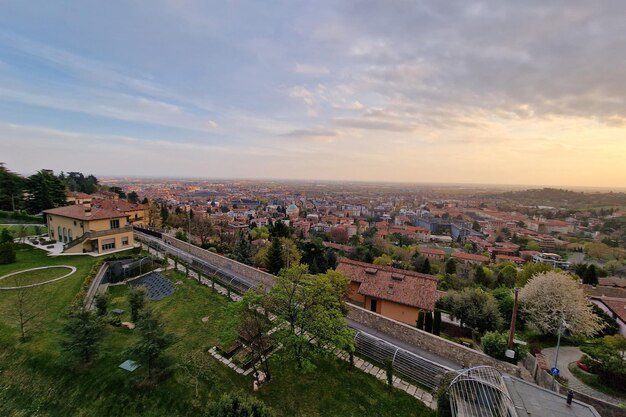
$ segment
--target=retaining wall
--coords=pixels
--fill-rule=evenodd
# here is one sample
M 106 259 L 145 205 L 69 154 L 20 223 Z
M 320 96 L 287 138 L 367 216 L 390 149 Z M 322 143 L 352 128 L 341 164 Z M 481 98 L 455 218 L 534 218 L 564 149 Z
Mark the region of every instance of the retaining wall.
M 163 235 L 163 241 L 167 244 L 194 255 L 204 260 L 217 268 L 223 268 L 259 283 L 266 287 L 272 287 L 274 284 L 274 276 L 270 274 L 244 264 L 209 251 L 167 235 Z
M 446 358 L 456 363 L 462 364 L 466 367 L 470 367 L 482 365 L 488 365 L 497 369 L 502 372 L 516 376 L 520 376 L 520 369 L 515 365 L 500 361 L 485 354 L 469 348 L 460 345 L 403 323 L 390 319 L 356 306 L 346 303 L 348 310 L 348 317 L 357 322 L 394 337 L 406 343 L 412 344 L 425 350 Z

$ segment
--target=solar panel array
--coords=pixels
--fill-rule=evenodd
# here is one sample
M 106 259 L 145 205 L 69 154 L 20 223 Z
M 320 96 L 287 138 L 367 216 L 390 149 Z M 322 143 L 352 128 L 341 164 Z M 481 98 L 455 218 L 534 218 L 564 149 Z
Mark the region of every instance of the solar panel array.
M 128 284 L 134 287 L 143 286 L 147 289 L 147 297 L 151 300 L 160 300 L 174 293 L 176 289 L 174 285 L 167 279 L 157 272 L 152 272 L 139 278 L 131 281 Z

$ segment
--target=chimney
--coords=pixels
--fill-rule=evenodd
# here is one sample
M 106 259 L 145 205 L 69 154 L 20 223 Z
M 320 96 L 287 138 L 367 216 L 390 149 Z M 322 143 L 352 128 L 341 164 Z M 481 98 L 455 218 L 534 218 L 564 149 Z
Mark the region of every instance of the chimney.
M 92 211 L 91 206 L 84 206 L 84 213 L 86 217 L 90 217 L 92 213 Z

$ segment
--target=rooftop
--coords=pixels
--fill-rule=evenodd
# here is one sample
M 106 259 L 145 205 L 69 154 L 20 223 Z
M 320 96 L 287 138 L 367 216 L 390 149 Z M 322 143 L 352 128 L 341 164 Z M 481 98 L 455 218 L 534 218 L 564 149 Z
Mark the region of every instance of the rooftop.
M 127 217 L 124 212 L 101 208 L 96 207 L 90 208 L 85 207 L 82 205 L 71 205 L 42 211 L 45 213 L 74 219 L 84 221 L 98 220 L 118 218 Z

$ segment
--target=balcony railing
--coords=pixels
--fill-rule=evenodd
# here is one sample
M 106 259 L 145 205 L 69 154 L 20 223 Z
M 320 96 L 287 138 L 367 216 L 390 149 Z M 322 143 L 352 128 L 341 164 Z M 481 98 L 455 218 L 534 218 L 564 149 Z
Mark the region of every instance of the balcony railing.
M 133 230 L 132 226 L 129 225 L 114 229 L 110 229 L 98 231 L 90 231 L 86 232 L 82 235 L 76 239 L 64 245 L 64 250 L 69 249 L 77 245 L 85 242 L 86 240 L 109 235 L 123 233 L 128 232 L 132 232 Z

